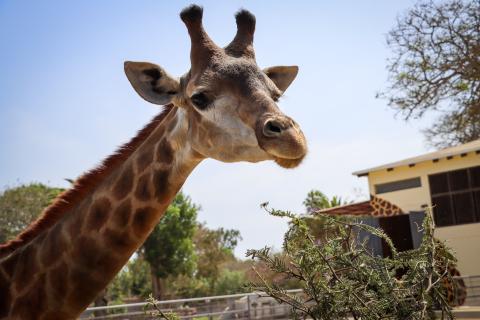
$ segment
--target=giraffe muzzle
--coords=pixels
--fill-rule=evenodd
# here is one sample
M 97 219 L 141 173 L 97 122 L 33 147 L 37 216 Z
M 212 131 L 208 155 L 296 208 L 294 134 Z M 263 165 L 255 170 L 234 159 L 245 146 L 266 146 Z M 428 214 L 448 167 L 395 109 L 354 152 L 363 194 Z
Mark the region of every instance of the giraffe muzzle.
M 297 124 L 293 120 L 286 116 L 282 115 L 275 115 L 258 122 L 256 132 L 258 142 L 261 148 L 271 155 L 277 163 L 283 167 L 291 168 L 297 166 L 305 156 L 307 152 L 307 146 L 305 137 Z

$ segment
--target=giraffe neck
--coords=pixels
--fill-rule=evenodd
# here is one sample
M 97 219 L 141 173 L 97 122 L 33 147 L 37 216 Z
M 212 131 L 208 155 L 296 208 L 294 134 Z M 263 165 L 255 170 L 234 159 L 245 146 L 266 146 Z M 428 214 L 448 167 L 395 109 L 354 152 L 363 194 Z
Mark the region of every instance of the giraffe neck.
M 141 246 L 191 172 L 202 159 L 201 155 L 192 150 L 186 138 L 188 124 L 183 109 L 173 108 L 166 117 L 129 158 L 102 181 L 62 218 L 57 223 L 24 246 L 15 251 L 0 263 L 0 296 L 2 296 L 2 281 L 9 284 L 9 290 L 0 305 L 0 317 L 5 316 L 10 318 L 33 319 L 52 316 L 63 319 L 75 318 L 91 303 L 99 292 L 104 289 L 136 250 Z M 2 314 L 2 308 L 9 311 Z

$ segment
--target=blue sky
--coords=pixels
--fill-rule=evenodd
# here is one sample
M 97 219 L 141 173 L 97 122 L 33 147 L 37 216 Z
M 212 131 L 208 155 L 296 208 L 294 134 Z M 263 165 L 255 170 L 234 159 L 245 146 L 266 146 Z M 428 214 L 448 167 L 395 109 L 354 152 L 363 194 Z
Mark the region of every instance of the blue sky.
M 235 253 L 242 257 L 246 249 L 272 245 L 279 249 L 286 226 L 284 221 L 269 216 L 260 209 L 259 204 L 268 200 L 273 207 L 301 212 L 303 199 L 310 189 L 319 189 L 331 196 L 338 195 L 353 200 L 368 196 L 366 179 L 352 176 L 351 172 L 422 153 L 427 150 L 420 129 L 427 126 L 433 119 L 405 123 L 381 100 L 375 99 L 375 93 L 387 85 L 386 58 L 391 54 L 385 43 L 385 35 L 394 24 L 396 16 L 411 7 L 413 1 L 300 1 L 291 2 L 267 1 L 198 1 L 204 8 L 204 24 L 211 37 L 220 45 L 225 45 L 233 38 L 236 28 L 233 15 L 241 7 L 253 12 L 257 18 L 255 45 L 258 64 L 263 67 L 275 65 L 300 65 L 299 75 L 280 103 L 281 108 L 301 125 L 309 142 L 310 153 L 301 167 L 288 171 L 268 162 L 257 164 L 225 164 L 212 160 L 205 160 L 187 180 L 184 189 L 202 208 L 199 219 L 206 222 L 209 227 L 239 228 L 244 238 Z M 179 76 L 189 69 L 189 37 L 177 14 L 191 1 L 5 1 L 0 2 L 0 187 L 35 181 L 58 186 L 69 186 L 63 178 L 74 178 L 94 166 L 132 136 L 159 111 L 159 107 L 143 101 L 131 88 L 123 72 L 123 60 L 151 61 L 162 66 L 172 74 Z

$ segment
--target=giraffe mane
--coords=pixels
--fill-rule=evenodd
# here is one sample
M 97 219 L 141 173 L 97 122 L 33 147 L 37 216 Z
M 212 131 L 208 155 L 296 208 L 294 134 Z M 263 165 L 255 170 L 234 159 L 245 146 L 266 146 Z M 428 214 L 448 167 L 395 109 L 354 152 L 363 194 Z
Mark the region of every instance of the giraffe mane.
M 15 238 L 10 240 L 4 244 L 0 244 L 0 258 L 9 254 L 19 248 L 29 243 L 38 236 L 41 232 L 50 228 L 61 219 L 68 210 L 69 210 L 94 189 L 105 178 L 134 152 L 153 131 L 165 118 L 174 107 L 170 104 L 165 106 L 163 110 L 156 116 L 145 126 L 131 140 L 120 147 L 112 154 L 102 161 L 102 163 L 93 169 L 86 172 L 75 181 L 73 187 L 63 192 L 42 212 L 40 216 Z

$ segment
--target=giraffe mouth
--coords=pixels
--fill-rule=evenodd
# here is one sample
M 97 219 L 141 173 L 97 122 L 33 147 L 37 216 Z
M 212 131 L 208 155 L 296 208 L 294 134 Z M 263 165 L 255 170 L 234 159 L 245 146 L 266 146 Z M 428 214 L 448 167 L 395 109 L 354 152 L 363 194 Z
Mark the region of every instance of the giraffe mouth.
M 290 159 L 274 156 L 274 161 L 280 166 L 287 169 L 292 169 L 299 166 L 305 157 L 305 155 L 301 157 L 296 159 Z

